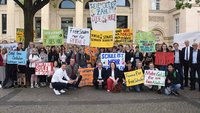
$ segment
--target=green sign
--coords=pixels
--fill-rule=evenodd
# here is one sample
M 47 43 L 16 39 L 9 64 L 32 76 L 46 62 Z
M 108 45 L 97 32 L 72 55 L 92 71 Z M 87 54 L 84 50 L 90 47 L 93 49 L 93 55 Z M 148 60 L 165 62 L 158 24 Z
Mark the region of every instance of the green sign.
M 43 30 L 43 45 L 46 46 L 57 46 L 65 44 L 64 43 L 63 30 Z
M 156 51 L 155 48 L 156 39 L 155 35 L 151 32 L 145 32 L 139 31 L 141 32 L 136 33 L 136 42 L 139 46 L 140 51 L 145 52 L 155 52 Z

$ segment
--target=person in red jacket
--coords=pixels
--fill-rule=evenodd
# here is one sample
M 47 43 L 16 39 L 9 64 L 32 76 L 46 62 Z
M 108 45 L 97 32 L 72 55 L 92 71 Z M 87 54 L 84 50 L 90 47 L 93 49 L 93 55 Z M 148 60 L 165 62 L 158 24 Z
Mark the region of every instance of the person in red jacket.
M 2 85 L 5 78 L 5 66 L 3 61 L 3 57 L 1 53 L 1 48 L 0 50 L 0 88 L 2 88 Z

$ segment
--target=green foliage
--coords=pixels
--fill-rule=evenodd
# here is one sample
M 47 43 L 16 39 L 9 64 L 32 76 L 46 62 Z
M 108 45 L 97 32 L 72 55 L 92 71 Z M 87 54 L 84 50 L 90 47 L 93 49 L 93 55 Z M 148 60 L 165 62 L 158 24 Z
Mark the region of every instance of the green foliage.
M 176 2 L 176 8 L 179 9 L 191 8 L 192 6 L 193 5 L 189 2 L 192 0 L 175 0 Z M 196 4 L 200 5 L 200 0 L 195 0 Z

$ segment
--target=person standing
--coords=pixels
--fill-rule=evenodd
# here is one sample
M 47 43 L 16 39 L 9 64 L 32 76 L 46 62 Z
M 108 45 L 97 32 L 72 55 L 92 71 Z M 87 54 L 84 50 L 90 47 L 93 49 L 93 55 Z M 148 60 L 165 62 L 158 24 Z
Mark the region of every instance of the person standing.
M 3 60 L 3 56 L 0 48 L 0 88 L 2 88 L 2 85 L 5 78 L 5 68 Z
M 191 56 L 191 54 L 193 50 L 193 48 L 189 46 L 189 42 L 187 39 L 185 42 L 185 46 L 182 50 L 182 55 L 183 63 L 184 71 L 185 83 L 185 87 L 188 87 L 188 75 L 190 66 L 188 65 L 190 65 L 189 60 L 189 59 Z
M 191 88 L 189 89 L 194 90 L 195 90 L 196 76 L 196 71 L 198 75 L 199 90 L 200 92 L 200 50 L 196 49 L 198 48 L 198 44 L 196 43 L 195 43 L 192 45 L 193 49 L 191 52 L 190 63 L 191 69 L 190 78 L 191 84 Z

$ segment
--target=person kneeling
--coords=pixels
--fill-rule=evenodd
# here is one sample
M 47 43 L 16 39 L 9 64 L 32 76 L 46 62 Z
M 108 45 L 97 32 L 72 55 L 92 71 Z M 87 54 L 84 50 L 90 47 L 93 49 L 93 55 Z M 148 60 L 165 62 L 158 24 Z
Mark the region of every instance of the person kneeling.
M 180 78 L 178 74 L 175 70 L 173 64 L 169 64 L 168 67 L 168 72 L 166 73 L 165 88 L 165 94 L 168 95 L 172 94 L 176 96 L 178 96 L 179 95 L 178 90 L 179 90 L 181 86 L 180 82 Z
M 64 62 L 59 69 L 54 72 L 56 73 L 54 73 L 51 81 L 54 93 L 57 95 L 61 95 L 61 93 L 65 93 L 65 90 L 63 89 L 67 89 L 75 83 L 75 80 L 71 80 L 67 75 L 66 70 L 66 65 Z

